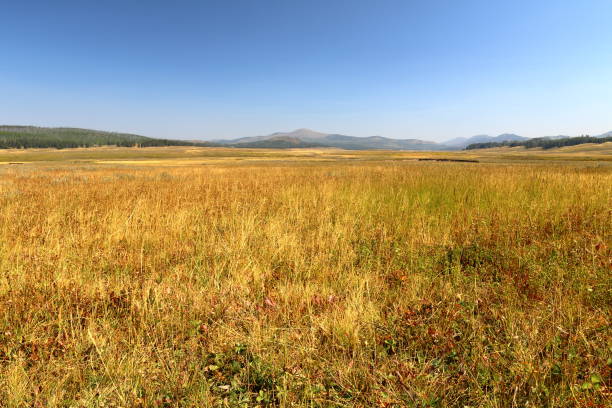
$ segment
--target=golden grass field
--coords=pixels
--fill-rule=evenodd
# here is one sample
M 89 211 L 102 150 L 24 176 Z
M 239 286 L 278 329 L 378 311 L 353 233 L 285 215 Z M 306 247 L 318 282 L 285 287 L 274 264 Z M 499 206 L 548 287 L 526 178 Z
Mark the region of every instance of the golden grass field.
M 284 151 L 199 148 L 118 148 L 6 151 L 0 154 L 0 265 L 0 407 L 240 407 L 265 406 L 350 407 L 609 407 L 612 358 L 612 146 L 600 145 L 545 151 L 513 149 L 461 152 L 362 152 L 321 149 Z M 417 161 L 418 157 L 473 159 L 479 163 Z

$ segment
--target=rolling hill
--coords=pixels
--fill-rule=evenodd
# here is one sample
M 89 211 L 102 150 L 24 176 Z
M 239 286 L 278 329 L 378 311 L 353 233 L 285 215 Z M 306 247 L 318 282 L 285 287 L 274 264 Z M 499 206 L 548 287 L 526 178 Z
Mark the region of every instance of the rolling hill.
M 256 148 L 283 149 L 292 148 L 315 148 L 328 147 L 352 150 L 407 150 L 430 151 L 455 150 L 500 146 L 548 146 L 553 147 L 575 144 L 578 139 L 567 136 L 552 136 L 537 138 L 528 138 L 514 134 L 508 133 L 497 136 L 479 135 L 468 138 L 457 138 L 441 143 L 416 139 L 396 139 L 379 136 L 359 137 L 318 132 L 308 129 L 300 129 L 290 132 L 278 132 L 263 136 L 246 137 L 230 140 L 216 140 L 210 141 L 163 139 L 153 138 L 134 134 L 65 127 L 54 128 L 27 126 L 5 126 L 0 126 L 0 149 L 17 148 L 66 148 L 107 146 L 140 147 L 163 146 L 182 146 Z M 582 144 L 592 139 L 594 143 L 612 136 L 612 131 L 596 136 L 582 136 Z
M 248 137 L 230 140 L 216 140 L 215 142 L 230 146 L 251 147 L 260 146 L 262 141 L 278 140 L 280 138 L 285 138 L 296 139 L 307 144 L 316 144 L 317 146 L 332 147 L 353 150 L 384 149 L 387 150 L 449 150 L 453 148 L 434 142 L 415 139 L 395 139 L 378 136 L 363 137 L 359 137 L 336 134 L 330 134 L 318 132 L 308 129 L 298 129 L 291 132 L 279 132 L 264 136 Z M 254 146 L 250 143 L 258 143 Z
M 499 143 L 509 141 L 521 141 L 526 140 L 529 138 L 513 134 L 506 133 L 496 136 L 483 135 L 479 135 L 473 136 L 469 138 L 461 137 L 449 140 L 443 143 L 444 145 L 449 146 L 456 149 L 462 149 L 472 144 L 481 143 Z
M 454 149 L 464 149 L 471 145 L 483 145 L 487 144 L 491 146 L 496 145 L 510 144 L 517 145 L 523 142 L 529 144 L 531 139 L 540 141 L 547 140 L 556 140 L 571 139 L 575 137 L 564 135 L 550 136 L 546 136 L 534 138 L 530 138 L 510 133 L 506 133 L 497 136 L 481 135 L 473 136 L 469 138 L 461 137 L 448 140 L 442 143 L 443 145 L 448 146 Z M 589 136 L 595 138 L 604 138 L 612 136 L 612 131 L 610 131 L 599 135 Z M 576 136 L 580 138 L 585 136 Z
M 133 134 L 121 133 L 75 128 L 54 128 L 27 126 L 5 126 L 0 126 L 0 148 L 69 148 L 103 146 L 121 146 L 128 147 L 137 146 L 141 147 L 162 146 L 215 146 L 216 144 L 209 142 L 195 142 L 178 140 L 158 139 Z
M 612 136 L 600 136 L 596 137 L 588 136 L 580 136 L 578 137 L 548 138 L 547 137 L 539 138 L 535 138 L 519 141 L 487 142 L 470 144 L 465 149 L 470 150 L 503 147 L 523 147 L 528 149 L 535 148 L 549 149 L 586 144 L 601 144 L 609 142 L 612 142 Z
M 278 149 L 297 148 L 306 148 L 329 147 L 325 145 L 313 142 L 306 142 L 294 137 L 286 136 L 275 136 L 275 137 L 247 142 L 242 142 L 233 144 L 229 146 L 240 148 L 274 148 Z

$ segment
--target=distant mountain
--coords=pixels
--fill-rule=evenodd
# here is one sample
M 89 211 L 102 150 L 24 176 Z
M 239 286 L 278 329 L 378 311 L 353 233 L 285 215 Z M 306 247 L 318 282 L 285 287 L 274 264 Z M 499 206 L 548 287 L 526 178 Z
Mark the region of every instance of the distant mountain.
M 520 141 L 527 140 L 528 138 L 514 134 L 505 133 L 494 137 L 487 135 L 478 135 L 467 138 L 461 137 L 449 140 L 442 144 L 456 149 L 462 149 L 472 144 L 481 143 L 498 143 L 510 141 Z
M 552 138 L 548 137 L 536 138 L 532 138 L 525 140 L 519 141 L 488 142 L 469 144 L 465 150 L 482 149 L 504 147 L 523 147 L 528 149 L 533 148 L 537 148 L 548 149 L 586 144 L 600 144 L 610 142 L 612 142 L 612 136 L 604 137 L 580 136 L 576 137 L 570 137 Z
M 282 132 L 278 132 L 271 135 L 273 137 L 287 136 L 294 137 L 300 139 L 322 139 L 329 135 L 328 134 L 319 132 L 304 128 L 302 128 L 288 133 Z
M 547 136 L 539 138 L 540 139 L 547 139 L 552 140 L 565 139 L 575 137 L 589 136 L 590 135 L 573 136 L 563 135 L 560 135 L 556 136 Z M 590 137 L 601 138 L 612 137 L 612 131 L 610 131 L 599 135 L 593 135 Z
M 444 145 L 454 147 L 463 146 L 468 140 L 468 138 L 466 137 L 457 137 L 443 142 Z
M 236 139 L 226 140 L 214 140 L 214 142 L 231 145 L 256 142 L 273 139 L 281 138 L 286 137 L 304 141 L 306 140 L 321 139 L 328 135 L 327 134 L 313 131 L 309 129 L 298 129 L 292 132 L 276 132 L 269 135 L 261 136 L 245 137 Z
M 523 142 L 536 139 L 539 140 L 560 140 L 574 138 L 574 136 L 561 135 L 540 137 L 536 138 L 528 138 L 514 134 L 506 133 L 494 137 L 487 135 L 478 135 L 470 137 L 471 138 L 460 137 L 448 140 L 441 144 L 454 149 L 463 149 L 471 145 L 480 145 L 490 143 L 499 143 L 497 144 L 516 142 Z M 599 135 L 593 137 L 597 138 L 606 138 L 612 136 L 612 131 Z
M 612 135 L 612 131 L 611 131 L 598 135 L 584 135 L 574 136 L 564 135 L 548 136 L 538 137 L 535 139 L 539 139 L 556 140 L 565 139 L 577 137 L 581 137 L 588 136 L 598 138 L 602 138 L 611 137 Z
M 309 129 L 300 129 L 290 132 L 277 132 L 269 135 L 249 137 L 230 140 L 202 141 L 166 139 L 158 139 L 139 135 L 77 128 L 56 128 L 25 126 L 6 126 L 0 126 L 0 149 L 13 148 L 64 148 L 106 146 L 144 147 L 153 146 L 196 146 L 209 147 L 222 146 L 242 148 L 304 148 L 329 147 L 353 150 L 418 150 L 422 151 L 459 150 L 471 146 L 517 145 L 526 142 L 525 146 L 540 145 L 546 140 L 551 141 L 546 146 L 560 144 L 554 142 L 575 139 L 566 143 L 574 143 L 578 139 L 562 135 L 537 138 L 529 138 L 507 133 L 496 136 L 478 135 L 469 138 L 459 137 L 440 143 L 415 139 L 395 139 L 379 136 L 361 137 L 317 132 Z M 589 138 L 604 139 L 612 137 L 612 131 Z M 587 136 L 583 136 L 581 140 L 589 140 Z
M 232 144 L 229 146 L 239 148 L 265 148 L 276 149 L 299 148 L 307 148 L 328 147 L 328 146 L 317 143 L 303 141 L 297 138 L 288 136 L 275 136 L 275 137 L 247 142 L 243 142 Z
M 529 138 L 513 134 L 506 133 L 504 134 L 499 135 L 493 139 L 495 139 L 495 141 L 517 141 L 526 140 Z
M 138 146 L 142 147 L 159 146 L 218 146 L 210 142 L 193 142 L 177 140 L 159 139 L 132 134 L 111 132 L 76 128 L 56 128 L 25 126 L 5 126 L 0 126 L 0 148 L 69 148 L 103 146 L 122 146 L 127 147 Z
M 379 136 L 361 137 L 350 136 L 338 134 L 329 134 L 318 132 L 308 129 L 299 129 L 291 132 L 279 132 L 264 136 L 260 136 L 248 137 L 230 140 L 217 140 L 216 142 L 230 146 L 247 147 L 246 144 L 259 143 L 255 146 L 261 146 L 260 142 L 274 140 L 282 138 L 296 139 L 307 144 L 315 144 L 319 146 L 331 147 L 354 150 L 382 149 L 387 150 L 450 150 L 450 147 L 433 142 L 414 139 L 392 139 Z
M 559 135 L 555 136 L 545 136 L 540 139 L 554 140 L 558 140 L 563 139 L 570 138 L 570 136 L 562 135 Z

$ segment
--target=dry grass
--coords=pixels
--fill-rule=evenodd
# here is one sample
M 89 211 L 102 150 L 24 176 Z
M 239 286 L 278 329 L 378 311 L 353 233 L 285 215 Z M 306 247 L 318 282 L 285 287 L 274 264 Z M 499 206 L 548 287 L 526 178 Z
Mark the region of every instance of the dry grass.
M 0 404 L 12 407 L 101 406 L 411 406 L 418 407 L 605 406 L 609 398 L 612 339 L 610 328 L 611 294 L 612 168 L 574 165 L 425 163 L 412 161 L 304 162 L 203 166 L 24 165 L 0 167 Z
M 413 161 L 423 158 L 471 159 L 483 162 L 503 163 L 512 162 L 539 162 L 543 161 L 560 162 L 590 161 L 611 164 L 612 160 L 612 142 L 601 144 L 586 144 L 547 150 L 537 149 L 526 149 L 522 147 L 485 149 L 465 151 L 434 152 L 422 151 L 385 151 L 375 150 L 367 151 L 345 150 L 329 148 L 295 149 L 261 149 L 169 147 L 134 148 L 112 147 L 61 149 L 24 149 L 0 150 L 0 164 L 20 163 L 89 164 L 166 165 L 182 166 L 208 164 L 257 163 L 283 162 L 300 163 L 317 163 L 403 161 Z

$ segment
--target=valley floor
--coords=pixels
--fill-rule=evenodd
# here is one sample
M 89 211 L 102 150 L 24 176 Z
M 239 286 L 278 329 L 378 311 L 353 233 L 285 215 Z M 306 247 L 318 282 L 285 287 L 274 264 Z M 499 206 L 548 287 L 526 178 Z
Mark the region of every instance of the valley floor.
M 136 148 L 110 147 L 63 149 L 10 149 L 0 150 L 0 164 L 50 163 L 59 164 L 88 164 L 165 165 L 174 166 L 178 165 L 237 164 L 269 162 L 292 164 L 298 163 L 321 162 L 334 163 L 349 162 L 414 161 L 425 158 L 437 158 L 467 160 L 474 160 L 487 163 L 504 163 L 553 161 L 558 162 L 597 162 L 601 165 L 612 163 L 612 142 L 602 144 L 586 144 L 547 150 L 537 149 L 526 149 L 522 147 L 485 149 L 465 151 L 394 151 L 372 150 L 346 150 L 330 148 L 290 149 L 247 149 L 225 148 L 187 147 L 177 146 Z
M 0 405 L 13 407 L 204 406 L 524 407 L 528 406 L 605 407 L 610 398 L 612 334 L 610 322 L 612 299 L 612 146 L 600 145 L 594 150 L 572 148 L 544 151 L 512 149 L 460 152 L 393 152 L 322 149 L 286 150 L 245 150 L 214 148 L 118 148 L 0 151 L 0 270 Z M 419 158 L 475 160 L 479 162 L 419 162 Z

